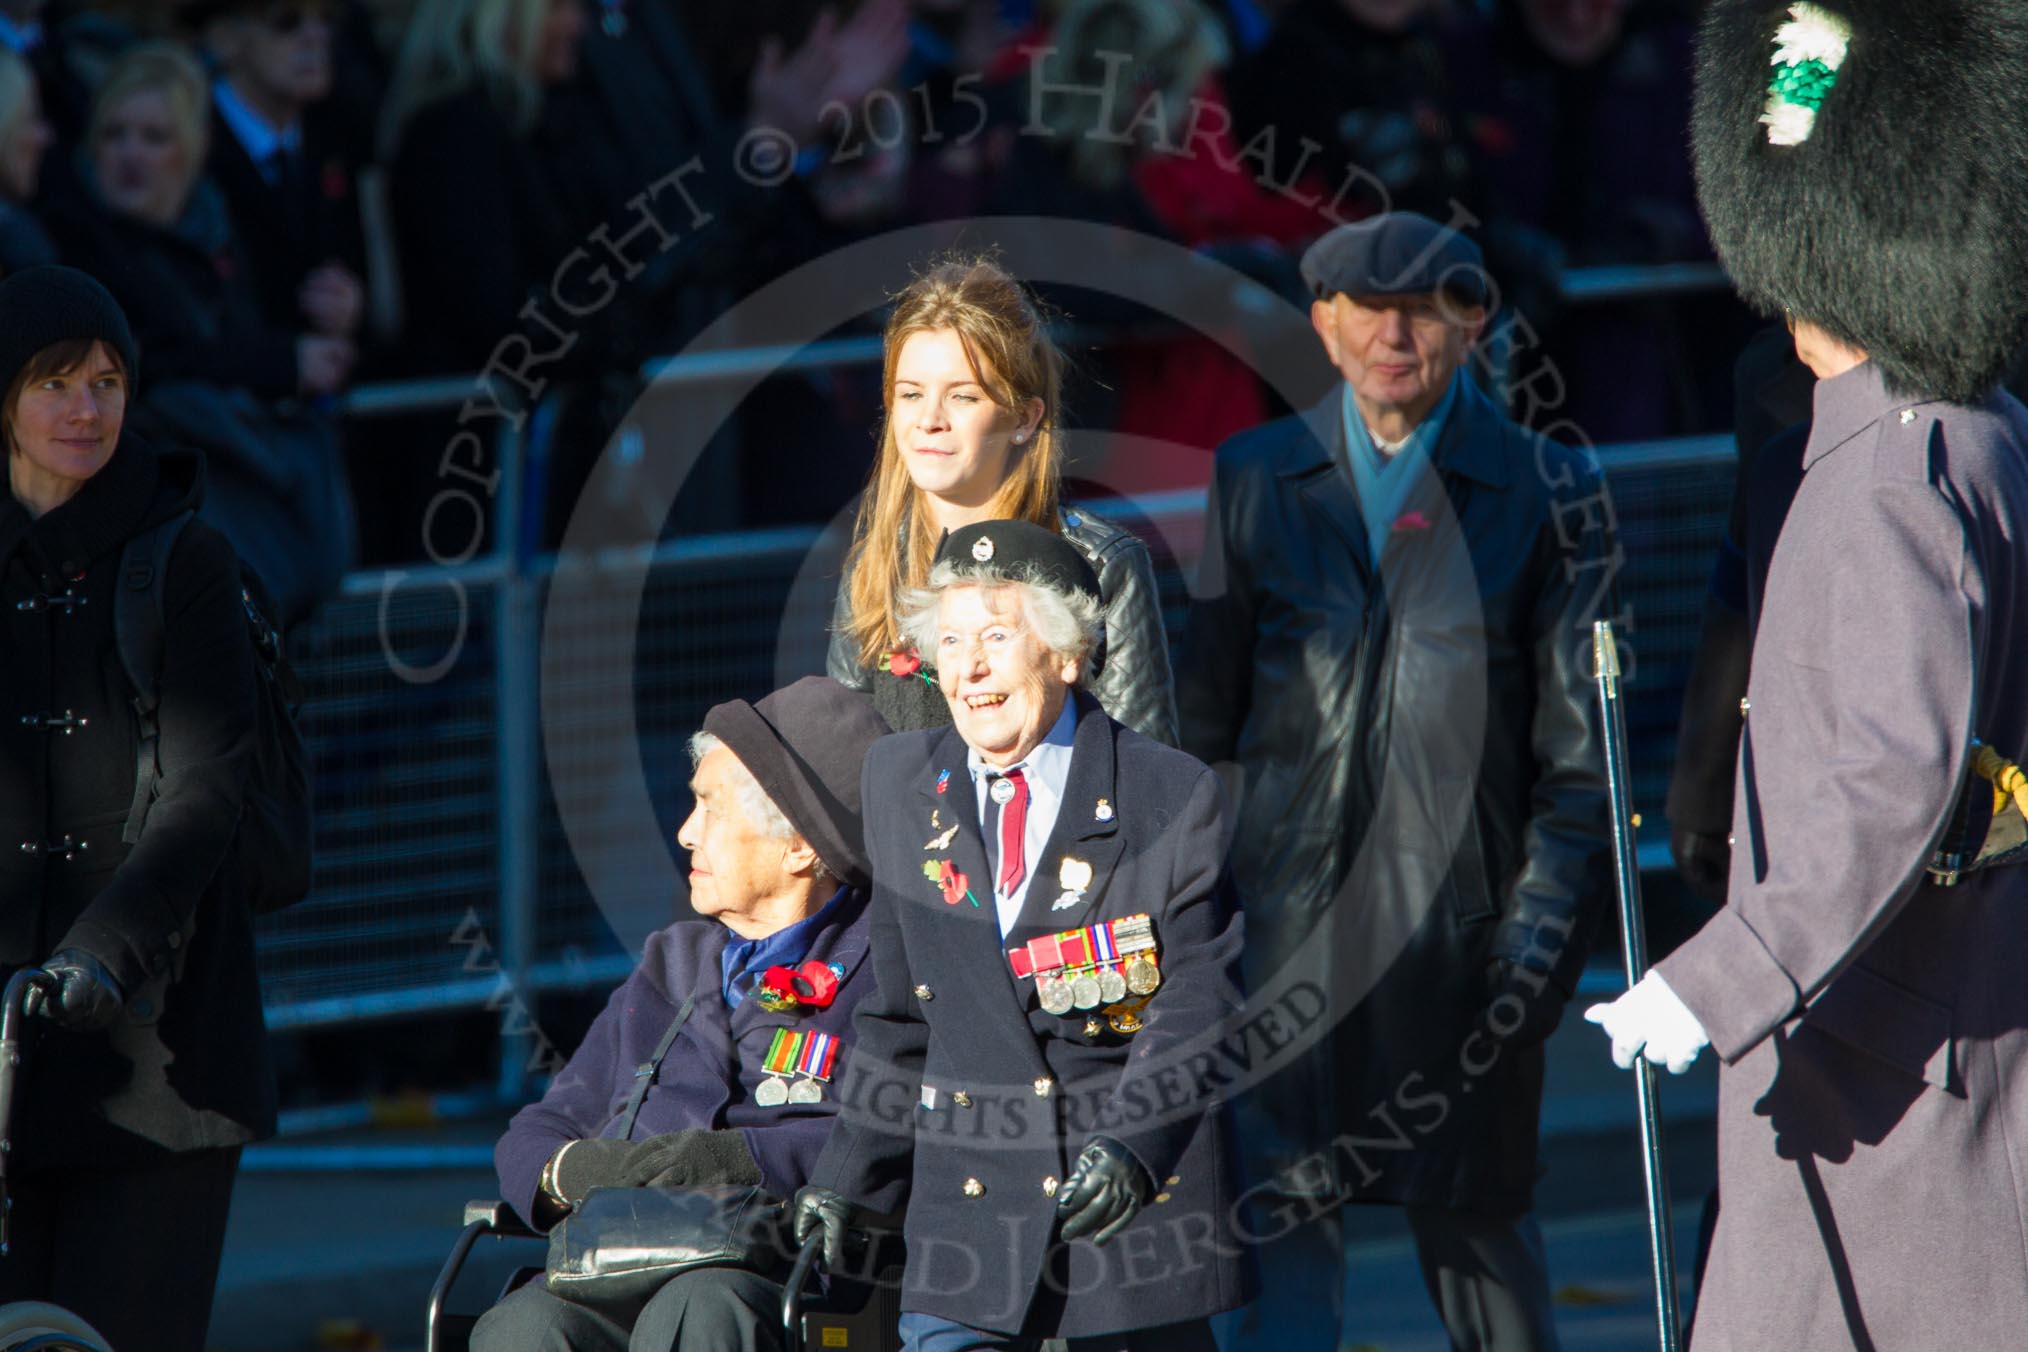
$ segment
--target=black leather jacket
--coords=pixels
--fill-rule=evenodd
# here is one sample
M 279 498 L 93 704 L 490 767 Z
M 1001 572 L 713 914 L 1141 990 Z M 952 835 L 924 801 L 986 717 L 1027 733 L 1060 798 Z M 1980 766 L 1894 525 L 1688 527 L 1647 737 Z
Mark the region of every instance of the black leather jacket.
M 1238 435 L 1219 450 L 1202 566 L 1177 677 L 1185 751 L 1236 773 L 1237 826 L 1230 861 L 1247 915 L 1247 989 L 1261 993 L 1310 963 L 1317 988 L 1351 1008 L 1318 1053 L 1260 1095 L 1299 1155 L 1343 1134 L 1389 1137 L 1391 1116 L 1414 1146 L 1338 1158 L 1344 1190 L 1360 1199 L 1483 1207 L 1526 1207 L 1533 1184 L 1543 1050 L 1533 1038 L 1486 1036 L 1493 960 L 1525 962 L 1552 1001 L 1572 993 L 1608 892 L 1608 802 L 1589 652 L 1592 619 L 1611 617 L 1617 549 L 1598 471 L 1583 457 L 1529 433 L 1468 387 L 1435 442 L 1430 470 L 1393 526 L 1376 569 L 1353 486 L 1337 460 L 1344 441 L 1339 392 L 1311 411 Z
M 1062 511 L 1063 533 L 1087 558 L 1098 575 L 1105 606 L 1105 625 L 1101 646 L 1088 665 L 1091 673 L 1082 683 L 1109 715 L 1145 736 L 1172 746 L 1178 743 L 1178 723 L 1167 640 L 1151 554 L 1146 544 L 1131 532 L 1081 508 L 1067 507 Z M 918 678 L 898 679 L 863 666 L 846 631 L 847 593 L 842 585 L 834 608 L 833 633 L 827 656 L 827 674 L 850 688 L 873 691 L 876 704 L 897 732 L 949 722 L 944 700 Z

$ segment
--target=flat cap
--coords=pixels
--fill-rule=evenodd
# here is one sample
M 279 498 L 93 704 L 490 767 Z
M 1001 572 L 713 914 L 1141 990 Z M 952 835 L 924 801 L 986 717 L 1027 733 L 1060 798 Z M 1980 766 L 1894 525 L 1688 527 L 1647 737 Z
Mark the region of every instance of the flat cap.
M 1015 579 L 1032 581 L 1061 592 L 1082 592 L 1096 600 L 1103 599 L 1097 574 L 1081 552 L 1058 532 L 1022 520 L 1004 519 L 976 523 L 949 533 L 939 547 L 936 562 L 952 564 L 960 573 L 988 573 Z
M 1337 227 L 1313 243 L 1301 259 L 1301 273 L 1313 296 L 1321 301 L 1341 292 L 1354 297 L 1447 293 L 1469 304 L 1484 305 L 1490 290 L 1480 247 L 1460 232 L 1414 212 L 1393 212 Z

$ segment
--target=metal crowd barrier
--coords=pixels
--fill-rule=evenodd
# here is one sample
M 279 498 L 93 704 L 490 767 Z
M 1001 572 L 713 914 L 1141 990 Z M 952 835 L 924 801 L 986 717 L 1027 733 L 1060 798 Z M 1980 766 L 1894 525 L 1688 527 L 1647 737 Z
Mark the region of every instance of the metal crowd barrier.
M 632 964 L 585 885 L 576 850 L 640 851 L 642 841 L 565 838 L 541 749 L 538 638 L 555 559 L 517 548 L 524 460 L 544 450 L 508 429 L 493 446 L 501 476 L 488 552 L 463 565 L 359 573 L 298 637 L 296 660 L 309 693 L 302 724 L 315 768 L 319 849 L 312 897 L 260 926 L 260 965 L 270 1027 L 302 1029 L 434 1011 L 503 1009 L 496 1093 L 511 1098 L 523 1093 L 538 1044 L 527 1017 L 539 992 L 610 987 Z M 566 647 L 576 627 L 637 623 L 637 671 L 562 668 L 585 708 L 632 699 L 663 838 L 673 840 L 689 771 L 683 743 L 710 705 L 819 669 L 830 596 L 806 565 L 820 532 L 792 529 L 686 539 L 655 548 L 638 617 L 580 605 L 559 624 Z M 1626 559 L 1621 596 L 1633 605 L 1630 707 L 1636 802 L 1658 818 L 1672 758 L 1678 703 L 1734 470 L 1729 437 L 1602 448 Z M 1203 495 L 1185 492 L 1096 507 L 1151 533 L 1172 638 L 1179 633 Z M 849 338 L 801 347 L 677 357 L 649 369 L 664 385 L 878 359 L 878 339 Z M 355 420 L 454 408 L 473 394 L 473 380 L 440 379 L 361 388 L 346 403 Z M 589 714 L 564 743 L 590 764 L 614 753 L 612 728 Z M 1625 271 L 1575 275 L 1565 282 L 1598 301 L 1635 294 Z M 1661 269 L 1648 295 L 1704 289 L 1710 277 Z M 434 665 L 455 645 L 458 653 L 436 680 L 415 684 L 396 674 L 387 653 L 416 669 Z M 669 914 L 669 897 L 603 898 L 638 915 Z

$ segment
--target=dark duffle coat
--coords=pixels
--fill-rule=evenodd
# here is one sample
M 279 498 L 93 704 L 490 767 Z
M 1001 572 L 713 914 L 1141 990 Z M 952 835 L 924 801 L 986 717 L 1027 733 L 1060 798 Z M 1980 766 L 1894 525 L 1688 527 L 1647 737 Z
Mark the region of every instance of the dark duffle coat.
M 683 920 L 650 935 L 637 969 L 615 991 L 582 1042 L 540 1100 L 519 1110 L 496 1147 L 495 1158 L 504 1198 L 524 1217 L 531 1217 L 542 1168 L 556 1150 L 571 1140 L 620 1136 L 637 1068 L 650 1060 L 687 996 L 698 1001 L 651 1086 L 629 1140 L 685 1129 L 739 1129 L 768 1190 L 786 1201 L 806 1182 L 838 1111 L 838 1085 L 851 1061 L 852 1013 L 870 987 L 866 895 L 852 892 L 816 936 L 805 958 L 843 966 L 844 976 L 831 1006 L 771 1013 L 749 994 L 736 1009 L 728 1008 L 721 993 L 721 957 L 730 932 L 718 921 Z M 754 1102 L 753 1091 L 768 1077 L 763 1067 L 775 1031 L 783 1027 L 838 1034 L 843 1045 L 821 1102 L 765 1107 Z
M 65 503 L 33 521 L 12 495 L 0 490 L 0 979 L 67 946 L 84 945 L 105 961 L 129 997 L 128 1012 L 105 1032 L 73 1033 L 38 1019 L 29 1024 L 14 1127 L 19 1168 L 120 1168 L 165 1159 L 163 1152 L 237 1146 L 272 1133 L 276 1108 L 248 913 L 239 893 L 231 857 L 256 719 L 255 659 L 241 602 L 239 563 L 224 538 L 200 519 L 185 525 L 168 560 L 159 708 L 161 788 L 137 845 L 121 841 L 134 796 L 139 727 L 112 630 L 122 548 L 139 531 L 202 504 L 202 463 L 194 456 L 154 450 L 128 433 L 106 466 Z
M 846 1090 L 846 1109 L 812 1180 L 878 1212 L 907 1207 L 904 1307 L 988 1330 L 1082 1337 L 1194 1319 L 1239 1306 L 1251 1295 L 1247 1252 L 1233 1230 L 1236 1181 L 1225 1114 L 1216 1101 L 1228 1073 L 1203 1048 L 1239 1010 L 1240 916 L 1222 873 L 1225 835 L 1220 786 L 1204 765 L 1127 729 L 1082 695 L 1063 803 L 1014 931 L 1000 935 L 964 744 L 954 728 L 897 734 L 876 744 L 866 763 L 867 840 L 874 867 L 873 963 L 878 987 L 858 1011 L 858 1062 Z M 1087 1012 L 1060 1017 L 1040 1010 L 1032 981 L 1015 978 L 1005 950 L 1034 938 L 1140 913 L 1152 916 L 1163 978 L 1134 1035 L 1089 1030 Z M 1154 1202 L 1105 1246 L 1056 1244 L 1055 1192 L 1091 1136 L 1107 1134 L 1128 1146 L 1158 1188 Z M 951 860 L 974 896 L 949 905 L 923 865 Z M 1081 905 L 1055 910 L 1066 858 L 1091 866 Z
M 2028 1324 L 2028 1066 L 2028 866 L 2001 866 L 1941 889 L 1924 872 L 1966 780 L 1974 735 L 2018 762 L 2028 756 L 2028 410 L 2002 393 L 1977 408 L 1893 398 L 1870 363 L 1819 385 L 1803 477 L 1773 555 L 1756 637 L 1737 780 L 1728 906 L 1658 967 L 1722 1056 L 1719 1133 L 1720 1218 L 1695 1318 L 1697 1351 L 2019 1347 Z
M 1527 1210 L 1536 1178 L 1543 1049 L 1525 1038 L 1495 1036 L 1486 971 L 1492 958 L 1526 964 L 1562 996 L 1572 992 L 1610 893 L 1608 811 L 1591 657 L 1591 621 L 1611 617 L 1618 552 L 1600 473 L 1584 456 L 1518 426 L 1467 382 L 1430 453 L 1430 469 L 1391 530 L 1376 569 L 1357 496 L 1345 468 L 1341 389 L 1311 410 L 1238 435 L 1218 450 L 1203 560 L 1177 680 L 1185 750 L 1210 763 L 1238 766 L 1232 872 L 1248 917 L 1247 988 L 1258 993 L 1299 977 L 1329 990 L 1336 1035 L 1255 1097 L 1280 1139 L 1248 1136 L 1248 1148 L 1298 1190 L 1321 1186 L 1363 1200 L 1503 1211 Z M 1328 1156 L 1328 1179 L 1305 1158 L 1312 1150 Z

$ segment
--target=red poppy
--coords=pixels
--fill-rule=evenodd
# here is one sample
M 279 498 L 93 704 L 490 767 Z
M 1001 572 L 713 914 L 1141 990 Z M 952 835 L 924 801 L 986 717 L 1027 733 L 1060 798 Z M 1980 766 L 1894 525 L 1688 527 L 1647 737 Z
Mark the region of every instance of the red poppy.
M 917 674 L 922 666 L 921 658 L 915 650 L 910 650 L 891 652 L 885 655 L 886 665 L 892 675 L 904 678 Z
M 828 1007 L 834 1000 L 840 984 L 838 974 L 822 961 L 810 960 L 795 969 L 778 965 L 765 970 L 761 978 L 761 985 L 776 995 L 783 1004 L 821 1008 Z
M 969 880 L 965 875 L 957 871 L 952 860 L 942 860 L 938 880 L 944 902 L 950 905 L 955 905 L 967 895 L 969 890 Z

